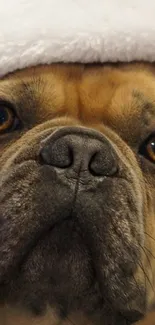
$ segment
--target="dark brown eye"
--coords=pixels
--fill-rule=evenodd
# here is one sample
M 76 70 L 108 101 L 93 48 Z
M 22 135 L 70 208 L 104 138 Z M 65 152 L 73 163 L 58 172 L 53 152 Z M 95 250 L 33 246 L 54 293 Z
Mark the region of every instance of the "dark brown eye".
M 140 154 L 144 156 L 147 159 L 154 163 L 155 163 L 155 134 L 154 134 L 150 136 L 142 145 L 140 149 Z
M 4 103 L 0 103 L 0 134 L 8 131 L 13 130 L 15 129 L 18 123 L 18 120 L 12 108 L 8 106 Z

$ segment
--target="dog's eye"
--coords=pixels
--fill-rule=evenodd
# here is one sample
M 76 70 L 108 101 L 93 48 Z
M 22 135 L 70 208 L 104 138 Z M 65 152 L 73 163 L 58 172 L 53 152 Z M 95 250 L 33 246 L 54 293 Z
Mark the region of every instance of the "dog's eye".
M 17 124 L 17 118 L 13 110 L 9 105 L 2 103 L 0 103 L 0 133 L 2 133 L 7 131 L 14 130 L 16 128 Z
M 141 145 L 139 152 L 142 155 L 147 159 L 154 163 L 155 163 L 155 134 L 153 134 L 146 139 L 148 140 L 144 140 L 146 141 Z

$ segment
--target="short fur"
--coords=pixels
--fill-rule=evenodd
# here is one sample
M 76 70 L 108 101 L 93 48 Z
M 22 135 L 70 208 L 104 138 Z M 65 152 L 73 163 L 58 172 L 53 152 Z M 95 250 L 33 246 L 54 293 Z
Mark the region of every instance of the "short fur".
M 154 67 L 146 64 L 114 65 L 71 65 L 57 64 L 49 66 L 40 66 L 16 72 L 0 80 L 0 99 L 11 104 L 21 123 L 20 128 L 0 135 L 0 274 L 1 324 L 13 325 L 14 324 L 67 325 L 72 324 L 83 325 L 121 325 L 130 324 L 139 319 L 150 310 L 155 301 L 155 252 L 155 165 L 139 154 L 139 147 L 155 129 L 155 82 Z M 84 149 L 78 152 L 77 160 L 82 165 L 89 146 L 95 141 L 100 148 L 100 160 L 95 163 L 105 172 L 112 160 L 117 167 L 117 173 L 111 176 L 98 177 L 88 175 L 88 170 L 80 169 L 73 174 L 68 169 L 64 171 L 42 161 L 40 154 L 43 147 L 49 143 L 52 151 L 53 136 L 60 136 L 64 131 L 70 142 Z M 58 151 L 61 159 L 65 159 L 58 146 Z M 145 324 L 153 325 L 154 318 Z M 77 143 L 85 140 L 83 147 Z

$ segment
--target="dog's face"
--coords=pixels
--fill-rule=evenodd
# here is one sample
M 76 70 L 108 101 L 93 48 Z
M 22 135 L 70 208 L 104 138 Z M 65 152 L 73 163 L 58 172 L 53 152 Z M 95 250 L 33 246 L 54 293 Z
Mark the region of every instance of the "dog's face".
M 0 297 L 2 306 L 8 305 L 30 312 L 39 319 L 50 309 L 56 311 L 61 325 L 71 315 L 83 313 L 94 324 L 130 324 L 154 303 L 154 286 L 155 266 L 153 253 L 155 246 L 155 77 L 147 65 L 133 65 L 127 66 L 83 66 L 61 65 L 43 66 L 14 73 L 0 81 Z M 82 325 L 82 318 L 75 323 Z

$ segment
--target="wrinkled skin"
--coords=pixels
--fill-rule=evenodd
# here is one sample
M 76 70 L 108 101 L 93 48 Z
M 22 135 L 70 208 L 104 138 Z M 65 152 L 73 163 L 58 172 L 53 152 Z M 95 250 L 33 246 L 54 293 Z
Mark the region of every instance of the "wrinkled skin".
M 154 303 L 155 253 L 155 163 L 150 161 L 139 152 L 140 147 L 154 130 L 155 124 L 155 83 L 154 68 L 148 65 L 133 65 L 107 66 L 56 65 L 38 67 L 17 72 L 6 77 L 0 81 L 0 98 L 13 106 L 14 113 L 19 122 L 19 128 L 0 134 L 0 274 L 1 324 L 13 325 L 19 323 L 26 325 L 30 323 L 45 325 L 70 324 L 119 325 L 132 324 L 149 311 Z M 69 153 L 70 147 L 73 158 Z

